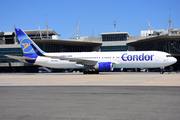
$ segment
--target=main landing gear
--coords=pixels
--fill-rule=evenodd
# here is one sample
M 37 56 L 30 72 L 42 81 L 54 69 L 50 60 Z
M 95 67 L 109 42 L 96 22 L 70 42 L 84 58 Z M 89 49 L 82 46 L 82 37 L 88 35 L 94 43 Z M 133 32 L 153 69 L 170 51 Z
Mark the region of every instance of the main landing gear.
M 89 71 L 85 70 L 84 69 L 83 74 L 99 74 L 99 70 L 91 69 L 87 70 Z

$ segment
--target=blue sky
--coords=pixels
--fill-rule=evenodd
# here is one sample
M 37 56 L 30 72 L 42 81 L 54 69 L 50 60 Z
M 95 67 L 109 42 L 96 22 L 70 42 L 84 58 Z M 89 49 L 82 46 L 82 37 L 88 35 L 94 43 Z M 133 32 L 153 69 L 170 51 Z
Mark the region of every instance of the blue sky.
M 169 9 L 171 9 L 171 18 L 176 28 L 180 28 L 180 0 L 0 0 L 1 5 L 0 9 L 1 13 L 0 24 L 0 31 L 12 31 L 14 30 L 13 26 L 16 25 L 17 28 L 21 28 L 24 30 L 33 30 L 38 29 L 38 20 L 40 25 L 41 29 L 45 29 L 46 21 L 45 15 L 47 15 L 48 24 L 50 28 L 55 30 L 59 34 L 61 34 L 60 38 L 63 39 L 67 38 L 76 28 L 76 22 L 80 20 L 79 28 L 84 36 L 92 36 L 92 29 L 94 29 L 94 36 L 97 36 L 102 33 L 110 32 L 114 32 L 114 27 L 113 22 L 116 21 L 116 29 L 122 32 L 128 32 L 134 36 L 140 36 L 140 30 L 148 30 L 147 16 L 149 20 L 151 25 L 155 29 L 166 29 L 169 17 Z M 75 33 L 70 36 L 70 37 L 74 37 Z M 82 36 L 80 32 L 78 36 Z

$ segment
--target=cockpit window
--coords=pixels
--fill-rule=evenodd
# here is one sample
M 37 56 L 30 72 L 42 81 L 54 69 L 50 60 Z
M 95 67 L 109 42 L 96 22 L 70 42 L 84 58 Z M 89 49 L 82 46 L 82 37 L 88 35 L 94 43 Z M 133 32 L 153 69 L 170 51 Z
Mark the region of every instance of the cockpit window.
M 166 55 L 166 57 L 174 57 L 171 55 Z

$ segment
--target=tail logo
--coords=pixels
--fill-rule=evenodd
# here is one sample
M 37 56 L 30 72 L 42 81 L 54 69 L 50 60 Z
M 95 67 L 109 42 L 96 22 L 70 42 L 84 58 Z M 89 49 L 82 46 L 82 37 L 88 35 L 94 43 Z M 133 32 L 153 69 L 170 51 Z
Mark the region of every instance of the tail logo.
M 27 48 L 30 44 L 31 43 L 27 44 L 29 43 L 22 43 L 23 47 L 24 46 L 23 50 Z
M 25 38 L 23 39 L 22 39 L 20 43 L 21 45 L 22 51 L 25 53 L 30 53 L 33 49 L 30 44 L 34 42 L 29 39 L 31 38 Z

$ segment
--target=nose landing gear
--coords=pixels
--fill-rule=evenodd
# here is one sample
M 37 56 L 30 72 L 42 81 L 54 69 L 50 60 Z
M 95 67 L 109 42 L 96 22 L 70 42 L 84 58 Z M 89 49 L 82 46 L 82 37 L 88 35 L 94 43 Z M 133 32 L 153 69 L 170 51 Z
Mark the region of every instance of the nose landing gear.
M 161 67 L 160 70 L 160 74 L 164 74 L 164 67 Z

